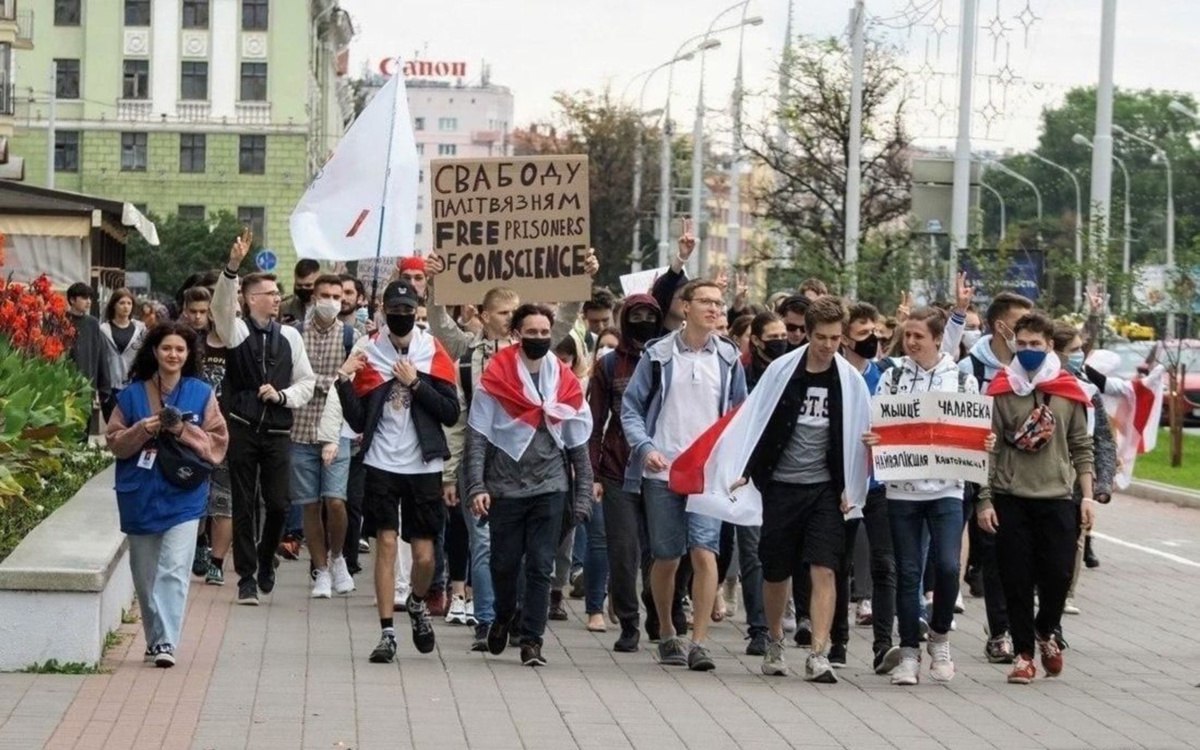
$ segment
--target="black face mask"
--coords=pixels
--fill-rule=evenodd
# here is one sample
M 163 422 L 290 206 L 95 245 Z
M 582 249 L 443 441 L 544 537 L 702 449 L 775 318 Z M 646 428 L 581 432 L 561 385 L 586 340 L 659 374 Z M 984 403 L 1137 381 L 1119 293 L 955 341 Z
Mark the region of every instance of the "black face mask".
M 659 325 L 657 321 L 653 320 L 643 320 L 645 321 L 629 322 L 626 325 L 626 329 L 630 338 L 637 343 L 644 344 L 652 339 L 658 331 Z
M 777 339 L 763 342 L 762 349 L 763 354 L 767 359 L 772 361 L 786 354 L 789 350 L 789 345 L 786 339 Z
M 521 340 L 521 345 L 523 353 L 531 360 L 537 361 L 543 358 L 549 353 L 552 341 L 548 338 L 523 338 Z
M 306 305 L 310 302 L 314 292 L 314 288 L 308 288 L 294 287 L 293 289 L 295 297 L 303 304 Z
M 415 325 L 416 319 L 415 313 L 401 314 L 387 314 L 386 319 L 387 327 L 392 334 L 398 337 L 402 338 L 408 335 L 413 329 Z
M 852 351 L 858 356 L 868 360 L 874 359 L 878 354 L 880 344 L 874 336 L 870 336 L 865 339 L 853 342 Z

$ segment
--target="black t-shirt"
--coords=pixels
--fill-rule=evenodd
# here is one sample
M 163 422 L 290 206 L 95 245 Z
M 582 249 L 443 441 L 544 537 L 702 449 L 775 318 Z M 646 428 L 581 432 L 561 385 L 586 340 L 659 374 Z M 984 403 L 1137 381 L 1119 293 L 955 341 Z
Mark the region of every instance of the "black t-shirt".
M 828 457 L 830 442 L 830 424 L 829 395 L 838 376 L 836 366 L 832 365 L 821 373 L 802 372 L 800 379 L 802 398 L 801 407 L 790 439 L 776 466 L 773 480 L 795 484 L 813 484 L 831 481 Z
M 225 406 L 222 399 L 223 383 L 226 376 L 228 348 L 206 344 L 200 350 L 200 377 L 212 387 L 223 410 Z
M 114 321 L 110 321 L 110 328 L 113 341 L 116 346 L 118 352 L 123 354 L 130 344 L 133 338 L 135 327 L 132 322 L 123 328 L 119 327 Z

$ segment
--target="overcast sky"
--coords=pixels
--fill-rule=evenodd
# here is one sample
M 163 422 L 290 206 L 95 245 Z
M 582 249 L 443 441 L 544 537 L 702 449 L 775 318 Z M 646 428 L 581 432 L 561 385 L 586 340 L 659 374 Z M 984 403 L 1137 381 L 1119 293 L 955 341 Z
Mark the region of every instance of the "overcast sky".
M 390 0 L 341 0 L 359 32 L 351 48 L 354 73 L 386 56 L 468 62 L 469 77 L 477 78 L 482 60 L 491 65 L 492 81 L 513 89 L 517 125 L 552 116 L 554 92 L 611 87 L 617 96 L 637 74 L 668 59 L 686 38 L 704 31 L 716 16 L 731 5 L 731 0 L 446 0 L 419 3 Z M 977 148 L 1027 148 L 1036 142 L 1039 111 L 1057 102 L 1069 87 L 1095 84 L 1098 72 L 1101 0 L 980 0 L 975 107 L 975 139 Z M 911 128 L 919 143 L 946 144 L 953 130 L 960 0 L 865 0 L 869 17 L 880 19 L 890 39 L 904 47 L 913 100 Z M 1120 0 L 1118 11 L 1116 81 L 1122 87 L 1195 91 L 1200 62 L 1200 4 L 1191 0 Z M 789 0 L 750 0 L 750 16 L 762 16 L 763 24 L 745 29 L 745 69 L 748 89 L 773 87 L 775 69 L 784 40 Z M 852 0 L 794 0 L 794 32 L 825 36 L 845 34 Z M 727 109 L 737 60 L 737 32 L 721 34 L 722 47 L 707 53 L 705 82 L 707 107 Z M 697 96 L 699 66 L 694 61 L 675 67 L 673 114 L 691 123 Z M 662 106 L 666 91 L 666 75 L 659 74 L 646 90 L 646 108 Z M 738 11 L 726 15 L 717 27 L 739 19 Z M 998 82 L 1009 74 L 1017 78 L 1007 88 Z M 630 87 L 629 99 L 635 101 L 641 81 Z M 914 17 L 920 21 L 910 30 L 902 28 Z M 982 112 L 991 101 L 990 124 Z M 1037 16 L 1026 35 L 1025 20 Z

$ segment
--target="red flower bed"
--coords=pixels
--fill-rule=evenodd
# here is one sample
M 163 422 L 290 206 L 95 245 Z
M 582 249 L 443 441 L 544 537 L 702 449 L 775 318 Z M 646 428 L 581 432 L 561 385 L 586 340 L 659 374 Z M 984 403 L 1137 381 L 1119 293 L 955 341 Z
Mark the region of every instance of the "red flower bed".
M 13 348 L 28 356 L 53 361 L 60 359 L 70 347 L 75 335 L 75 330 L 67 312 L 67 303 L 65 295 L 54 291 L 48 278 L 44 275 L 27 285 L 0 279 L 0 335 L 8 339 Z

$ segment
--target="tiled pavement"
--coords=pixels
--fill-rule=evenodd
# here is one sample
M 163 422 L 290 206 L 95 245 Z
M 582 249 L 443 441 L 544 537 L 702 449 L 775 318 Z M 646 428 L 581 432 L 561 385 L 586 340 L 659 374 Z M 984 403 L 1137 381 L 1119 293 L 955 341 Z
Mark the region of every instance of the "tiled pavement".
M 1174 560 L 1109 540 L 1097 544 L 1103 567 L 1085 573 L 1078 602 L 1085 615 L 1067 618 L 1067 670 L 1063 677 L 1024 687 L 1006 685 L 1003 670 L 982 658 L 982 601 L 970 599 L 953 638 L 960 673 L 952 684 L 896 689 L 869 670 L 869 630 L 854 629 L 850 665 L 838 686 L 811 686 L 794 677 L 767 679 L 758 673 L 758 660 L 741 655 L 743 642 L 737 621 L 713 627 L 717 671 L 704 675 L 657 667 L 647 649 L 632 655 L 611 653 L 612 632 L 598 636 L 584 631 L 580 603 L 573 602 L 573 620 L 555 625 L 547 640 L 548 668 L 522 669 L 511 651 L 498 658 L 467 653 L 468 629 L 438 624 L 439 649 L 431 656 L 416 655 L 400 618 L 401 646 L 397 666 L 370 665 L 365 659 L 378 637 L 368 578 L 360 578 L 360 591 L 346 599 L 310 602 L 302 563 L 285 563 L 271 604 L 251 609 L 232 605 L 234 587 L 194 587 L 179 667 L 162 671 L 143 665 L 141 631 L 108 654 L 109 673 L 87 677 L 0 675 L 0 748 L 396 748 L 769 748 L 802 747 L 891 748 L 1164 748 L 1200 746 L 1200 640 L 1195 637 L 1200 604 L 1200 512 L 1123 498 L 1101 512 L 1102 533 L 1174 556 Z M 790 665 L 802 668 L 804 651 L 788 649 Z

